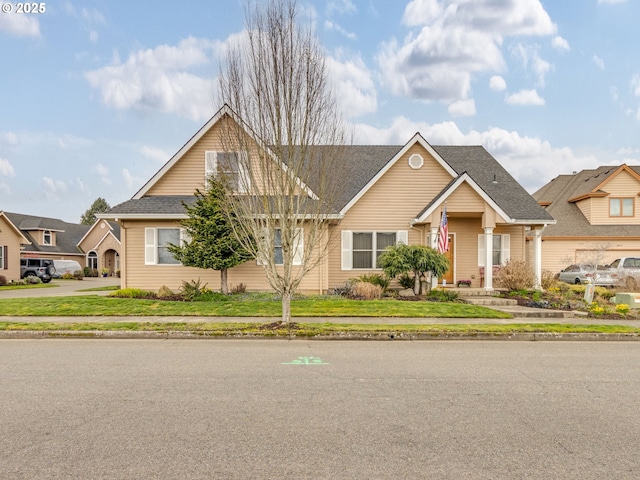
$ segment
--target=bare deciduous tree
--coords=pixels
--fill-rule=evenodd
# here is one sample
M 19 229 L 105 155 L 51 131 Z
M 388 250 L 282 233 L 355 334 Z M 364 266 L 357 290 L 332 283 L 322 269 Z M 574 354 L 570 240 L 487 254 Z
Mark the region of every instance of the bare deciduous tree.
M 326 255 L 330 240 L 328 222 L 338 218 L 334 206 L 348 180 L 341 172 L 344 164 L 343 150 L 348 141 L 349 134 L 337 107 L 334 93 L 329 84 L 324 52 L 310 27 L 298 22 L 296 0 L 270 0 L 246 5 L 246 37 L 228 49 L 219 82 L 219 99 L 235 113 L 235 118 L 224 123 L 222 141 L 226 155 L 217 164 L 218 173 L 227 180 L 229 207 L 238 220 L 236 233 L 245 247 L 253 253 L 265 270 L 269 284 L 282 296 L 282 320 L 290 322 L 290 301 L 303 279 Z

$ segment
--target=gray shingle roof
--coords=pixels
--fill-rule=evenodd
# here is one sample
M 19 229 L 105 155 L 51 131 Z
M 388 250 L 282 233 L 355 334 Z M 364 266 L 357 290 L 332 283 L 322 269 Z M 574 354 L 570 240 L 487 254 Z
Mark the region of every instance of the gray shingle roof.
M 567 200 L 590 193 L 617 170 L 620 166 L 605 166 L 595 169 L 585 170 L 569 175 L 560 175 L 531 195 L 539 202 L 550 203 L 546 209 L 558 222 L 554 225 L 549 225 L 544 233 L 544 237 L 576 236 L 581 237 L 607 237 L 612 235 L 636 237 L 640 235 L 640 225 L 591 225 L 575 203 Z M 640 166 L 629 167 L 640 174 Z
M 466 172 L 511 218 L 518 220 L 534 220 L 549 222 L 554 220 L 495 159 L 482 146 L 433 146 L 437 153 L 459 174 Z M 332 172 L 338 178 L 348 178 L 347 186 L 336 197 L 330 200 L 332 211 L 338 212 L 365 187 L 405 145 L 353 145 L 345 147 L 343 168 Z M 149 196 L 138 199 L 133 199 L 113 207 L 108 213 L 112 217 L 128 214 L 150 215 L 155 214 L 179 214 L 184 213 L 182 202 L 194 202 L 194 196 Z M 303 180 L 313 190 L 318 184 L 319 180 L 312 177 Z M 320 150 L 325 147 L 315 147 Z
M 59 219 L 4 212 L 7 217 L 22 233 L 32 244 L 24 246 L 24 251 L 51 253 L 82 253 L 78 246 L 78 242 L 82 239 L 89 229 L 90 226 L 65 222 Z M 29 230 L 49 230 L 56 231 L 56 246 L 38 245 L 34 238 L 30 235 Z

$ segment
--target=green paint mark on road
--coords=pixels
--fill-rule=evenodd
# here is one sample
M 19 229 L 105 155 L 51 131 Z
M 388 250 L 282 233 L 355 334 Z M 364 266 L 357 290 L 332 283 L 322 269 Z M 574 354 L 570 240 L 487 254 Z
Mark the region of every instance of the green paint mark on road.
M 290 362 L 283 362 L 283 364 L 288 365 L 328 365 L 328 363 L 324 362 L 319 357 L 309 356 L 311 357 L 302 356 Z

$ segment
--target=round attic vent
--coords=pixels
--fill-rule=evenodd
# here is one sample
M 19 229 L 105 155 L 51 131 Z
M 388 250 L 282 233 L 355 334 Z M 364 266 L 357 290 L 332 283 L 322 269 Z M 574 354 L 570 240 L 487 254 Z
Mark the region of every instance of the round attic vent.
M 408 161 L 409 165 L 412 169 L 420 169 L 424 164 L 424 160 L 422 156 L 418 154 L 414 154 L 409 157 Z

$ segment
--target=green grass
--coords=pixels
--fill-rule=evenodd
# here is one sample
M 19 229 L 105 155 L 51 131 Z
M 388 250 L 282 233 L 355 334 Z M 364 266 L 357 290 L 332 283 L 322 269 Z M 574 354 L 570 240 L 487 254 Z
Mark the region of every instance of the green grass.
M 57 287 L 58 285 L 50 283 L 42 283 L 38 284 L 16 285 L 10 285 L 0 286 L 0 291 L 9 290 L 26 289 L 49 288 L 53 287 Z
M 87 292 L 106 291 L 116 291 L 120 289 L 120 287 L 116 285 L 111 285 L 113 286 L 106 286 L 83 289 L 76 290 L 79 292 Z
M 281 302 L 272 297 L 243 297 L 229 296 L 223 300 L 202 302 L 190 302 L 112 298 L 92 295 L 67 297 L 42 297 L 36 302 L 29 298 L 0 299 L 0 314 L 6 316 L 202 316 L 259 317 L 279 317 L 281 313 Z M 426 318 L 431 317 L 454 318 L 511 318 L 508 314 L 484 307 L 458 303 L 426 302 L 415 302 L 392 300 L 351 300 L 333 297 L 306 297 L 292 301 L 292 317 L 409 317 Z
M 297 337 L 316 337 L 321 336 L 346 337 L 350 335 L 371 336 L 392 336 L 396 337 L 418 335 L 433 337 L 444 336 L 449 337 L 459 335 L 507 335 L 521 333 L 549 333 L 556 334 L 579 333 L 620 334 L 640 335 L 640 328 L 616 325 L 544 324 L 508 324 L 504 325 L 484 324 L 473 325 L 465 324 L 384 325 L 366 324 L 297 323 L 293 323 L 291 333 Z M 200 322 L 194 323 L 172 322 L 173 323 L 124 321 L 99 323 L 85 322 L 70 323 L 40 322 L 32 323 L 0 322 L 0 331 L 37 331 L 98 332 L 102 331 L 167 333 L 172 332 L 188 332 L 205 336 L 229 337 L 236 336 L 286 336 L 290 334 L 288 327 L 272 328 L 271 324 L 252 323 L 248 322 L 232 323 Z

